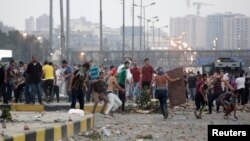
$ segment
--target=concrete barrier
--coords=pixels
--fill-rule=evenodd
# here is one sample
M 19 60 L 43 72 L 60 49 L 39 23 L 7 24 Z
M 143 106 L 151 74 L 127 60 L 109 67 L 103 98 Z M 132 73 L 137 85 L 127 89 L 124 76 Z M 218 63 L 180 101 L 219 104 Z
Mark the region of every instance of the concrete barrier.
M 0 109 L 5 108 L 10 108 L 12 112 L 13 111 L 16 111 L 35 112 L 52 111 L 55 111 L 66 110 L 66 111 L 70 109 L 70 103 L 51 104 L 39 105 L 35 105 L 18 103 L 19 104 L 4 105 L 0 105 Z M 84 107 L 84 111 L 88 112 L 92 112 L 94 104 L 85 104 Z M 96 107 L 96 112 L 100 112 L 102 108 L 103 105 L 102 104 L 98 104 L 97 109 Z M 76 108 L 79 108 L 79 106 L 77 103 Z
M 0 138 L 0 141 L 57 141 L 61 139 L 64 139 L 68 137 L 71 137 L 81 132 L 87 131 L 93 128 L 94 126 L 94 116 L 91 114 L 84 116 L 82 120 L 78 121 L 66 122 L 68 123 L 62 124 L 55 124 L 50 127 L 46 128 L 41 128 L 34 131 L 29 131 L 22 133 L 18 133 L 13 135 L 9 137 L 4 138 Z

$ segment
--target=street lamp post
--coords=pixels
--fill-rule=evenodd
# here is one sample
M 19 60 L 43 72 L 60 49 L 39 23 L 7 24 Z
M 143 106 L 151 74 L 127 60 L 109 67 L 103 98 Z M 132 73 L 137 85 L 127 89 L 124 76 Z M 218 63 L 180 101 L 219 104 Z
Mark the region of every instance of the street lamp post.
M 145 43 L 146 49 L 144 47 L 144 52 L 147 48 L 148 49 L 149 44 L 148 41 L 149 43 L 148 36 L 148 23 L 151 22 L 152 19 L 157 19 L 159 17 L 157 16 L 147 19 L 145 17 L 141 17 L 139 16 L 137 17 L 145 20 L 143 21 L 147 21 L 147 46 Z M 144 33 L 145 33 L 145 32 L 144 31 Z M 144 36 L 145 38 L 145 35 Z
M 153 47 L 155 47 L 155 38 L 154 29 L 155 25 L 154 27 L 155 22 L 158 22 L 160 20 L 158 19 L 154 20 L 151 20 L 152 24 L 153 36 Z
M 100 66 L 102 64 L 102 60 L 103 50 L 103 41 L 102 28 L 102 0 L 100 0 L 100 53 L 99 60 Z
M 134 54 L 134 7 L 135 5 L 134 0 L 133 0 L 132 9 L 132 45 L 133 59 L 135 57 Z
M 123 36 L 122 47 L 122 59 L 124 59 L 125 55 L 125 0 L 123 0 L 123 34 L 122 38 Z
M 145 46 L 145 39 L 146 41 L 145 34 L 145 30 L 146 26 L 145 28 L 146 22 L 145 24 L 146 20 L 146 15 L 145 8 L 149 6 L 155 5 L 157 3 L 154 2 L 148 5 L 144 5 L 143 7 L 144 19 L 144 52 L 146 47 Z
M 66 3 L 66 42 L 65 51 L 66 59 L 69 60 L 69 49 L 70 35 L 70 0 L 67 0 Z
M 42 37 L 40 36 L 38 36 L 37 39 L 39 43 L 39 47 L 43 47 L 41 48 L 42 50 L 42 61 L 46 60 L 44 58 L 44 53 L 45 55 L 44 51 L 45 53 L 43 46 L 41 46 L 42 42 Z
M 50 8 L 49 13 L 50 11 L 49 25 L 49 49 L 52 49 L 53 43 L 53 0 L 50 0 Z
M 142 31 L 141 32 L 142 28 L 142 23 L 141 25 L 142 21 L 143 18 L 144 22 L 144 28 L 143 26 L 144 31 L 144 35 L 143 36 L 144 36 L 143 43 L 144 41 L 144 46 L 143 50 L 145 51 L 146 45 L 145 41 L 146 42 L 145 30 L 146 26 L 146 19 L 147 21 L 146 16 L 146 12 L 145 11 L 146 7 L 148 7 L 156 4 L 154 1 L 153 3 L 146 5 L 142 5 L 142 1 L 141 0 L 141 5 L 139 5 L 133 4 L 133 5 L 141 8 L 141 15 L 138 17 L 141 17 L 140 20 L 140 52 L 141 50 L 141 44 L 142 40 L 141 42 L 142 38 Z M 142 17 L 142 8 L 143 10 L 143 15 L 145 16 Z
M 140 19 L 140 53 L 142 49 L 142 19 Z M 140 7 L 140 15 L 142 18 L 142 0 L 141 0 Z
M 63 0 L 60 0 L 60 18 L 61 22 L 60 20 L 61 24 L 61 38 L 60 36 L 61 42 L 61 60 L 65 59 L 64 58 L 65 48 L 65 43 L 64 28 L 64 24 L 63 9 Z
M 147 44 L 146 48 L 148 51 L 149 45 L 149 36 L 148 27 L 148 23 L 151 22 L 148 18 L 147 23 Z
M 158 46 L 160 47 L 161 45 L 161 29 L 164 28 L 168 28 L 168 26 L 165 26 L 157 28 L 159 29 L 159 38 L 158 36 L 159 40 Z
M 84 57 L 85 53 L 83 52 L 80 53 L 81 60 L 82 62 L 80 63 L 84 62 Z
M 26 38 L 27 34 L 28 33 L 22 33 L 18 35 L 18 49 L 21 49 L 20 47 L 21 45 L 21 41 Z M 18 55 L 20 60 L 24 60 L 23 56 L 19 55 Z M 20 53 L 22 54 L 23 51 L 21 50 Z M 21 35 L 21 36 L 20 37 L 20 35 Z

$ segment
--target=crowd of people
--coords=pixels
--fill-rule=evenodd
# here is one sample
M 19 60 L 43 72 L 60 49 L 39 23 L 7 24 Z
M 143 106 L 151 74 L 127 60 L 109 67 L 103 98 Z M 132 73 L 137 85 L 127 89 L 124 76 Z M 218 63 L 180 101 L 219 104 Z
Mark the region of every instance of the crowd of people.
M 41 104 L 53 102 L 55 96 L 57 102 L 60 102 L 60 93 L 65 94 L 71 104 L 71 108 L 76 108 L 76 102 L 79 101 L 80 109 L 84 110 L 84 103 L 94 101 L 94 107 L 92 113 L 95 113 L 99 101 L 103 101 L 103 107 L 101 113 L 107 116 L 113 116 L 116 111 L 125 112 L 125 105 L 128 100 L 135 100 L 141 93 L 141 89 L 152 89 L 150 98 L 159 99 L 161 112 L 165 120 L 168 116 L 168 108 L 167 104 L 168 94 L 168 83 L 175 81 L 185 81 L 186 97 L 187 101 L 194 101 L 196 108 L 194 112 L 196 118 L 202 118 L 202 114 L 205 106 L 208 106 L 208 114 L 212 113 L 213 106 L 216 107 L 216 112 L 220 112 L 220 106 L 223 106 L 224 118 L 228 118 L 229 114 L 234 111 L 234 118 L 237 119 L 236 112 L 236 106 L 239 105 L 245 106 L 249 101 L 249 91 L 250 79 L 245 76 L 244 72 L 240 72 L 236 74 L 224 74 L 223 69 L 211 75 L 207 74 L 194 73 L 193 71 L 183 72 L 183 77 L 172 78 L 166 73 L 162 67 L 155 69 L 150 63 L 149 57 L 144 59 L 144 65 L 140 67 L 137 62 L 127 58 L 121 65 L 117 66 L 104 67 L 96 65 L 93 59 L 81 65 L 69 65 L 66 59 L 61 62 L 60 66 L 47 61 L 42 64 L 38 61 L 36 56 L 32 56 L 32 60 L 28 65 L 21 61 L 17 63 L 12 59 L 7 66 L 0 65 L 0 96 L 4 104 L 23 102 L 27 104 L 34 104 L 37 102 Z
M 189 86 L 190 95 L 191 99 L 195 101 L 196 109 L 194 113 L 197 119 L 198 118 L 202 118 L 202 114 L 204 106 L 208 106 L 208 110 L 207 114 L 212 114 L 212 106 L 216 107 L 215 110 L 218 114 L 220 111 L 220 106 L 223 106 L 224 118 L 227 119 L 229 114 L 234 111 L 234 119 L 237 120 L 238 118 L 236 114 L 237 105 L 243 106 L 242 107 L 242 111 L 246 110 L 246 105 L 249 101 L 249 92 L 250 78 L 246 76 L 244 76 L 244 71 L 241 71 L 235 74 L 228 74 L 227 72 L 225 75 L 223 70 L 220 70 L 209 76 L 208 74 L 196 75 L 196 76 L 192 74 L 187 79 Z M 195 94 L 192 92 L 195 91 Z

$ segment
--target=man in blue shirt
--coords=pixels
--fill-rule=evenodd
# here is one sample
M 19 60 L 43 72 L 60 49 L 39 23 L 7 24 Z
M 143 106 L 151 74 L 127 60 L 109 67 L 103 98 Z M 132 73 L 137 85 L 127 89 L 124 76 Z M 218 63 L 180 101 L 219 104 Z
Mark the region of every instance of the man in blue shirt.
M 73 70 L 71 66 L 69 66 L 66 60 L 63 60 L 62 63 L 62 67 L 66 69 L 65 70 L 63 76 L 65 80 L 66 94 L 67 92 L 68 98 L 69 96 L 68 102 L 71 102 L 72 98 L 71 93 L 71 91 L 69 91 L 69 82 L 71 77 L 73 73 Z
M 86 95 L 86 101 L 89 102 L 90 102 L 92 91 L 93 93 L 93 81 L 97 80 L 99 77 L 99 67 L 96 65 L 95 64 L 93 60 L 90 60 L 89 62 L 90 66 L 89 73 L 89 80 L 90 80 L 88 84 L 89 88 L 89 90 Z

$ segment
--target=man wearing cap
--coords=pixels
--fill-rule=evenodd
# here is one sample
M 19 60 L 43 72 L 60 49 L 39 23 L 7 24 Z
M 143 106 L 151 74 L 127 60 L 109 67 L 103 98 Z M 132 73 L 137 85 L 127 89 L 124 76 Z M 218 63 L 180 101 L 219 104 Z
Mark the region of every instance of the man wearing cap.
M 125 89 L 125 84 L 127 80 L 127 70 L 129 67 L 130 63 L 129 61 L 125 61 L 124 64 L 124 66 L 121 70 L 118 75 L 118 82 L 120 87 L 124 89 Z M 122 102 L 122 106 L 121 111 L 124 112 L 125 110 L 126 94 L 126 92 L 124 91 L 119 91 L 119 97 Z
M 155 93 L 157 98 L 159 99 L 161 111 L 163 115 L 164 119 L 167 119 L 168 115 L 167 102 L 167 94 L 168 90 L 167 85 L 168 81 L 172 81 L 171 82 L 180 80 L 180 78 L 179 77 L 174 79 L 170 78 L 166 73 L 164 75 L 164 71 L 162 67 L 159 67 L 157 70 L 157 74 L 153 79 L 151 83 L 151 87 L 154 82 L 155 84 L 156 89 Z

